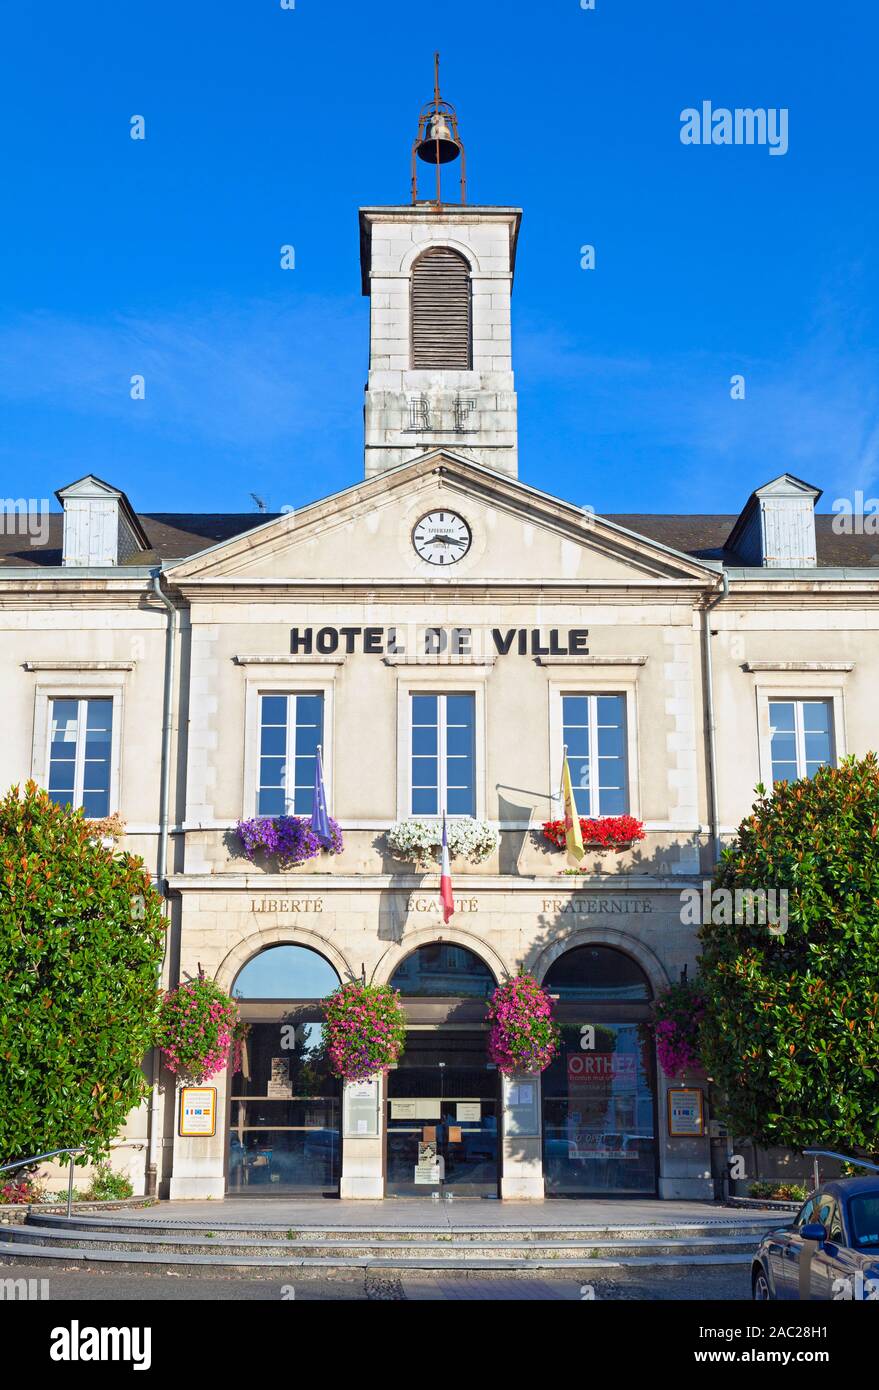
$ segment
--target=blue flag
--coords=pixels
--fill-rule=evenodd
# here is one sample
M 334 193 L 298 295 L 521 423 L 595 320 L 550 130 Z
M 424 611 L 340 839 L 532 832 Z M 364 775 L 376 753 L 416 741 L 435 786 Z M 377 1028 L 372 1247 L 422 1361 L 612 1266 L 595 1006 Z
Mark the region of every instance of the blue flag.
M 310 825 L 312 831 L 325 847 L 329 847 L 332 843 L 332 834 L 329 821 L 323 775 L 321 750 L 318 746 L 315 762 L 315 773 L 312 810 Z

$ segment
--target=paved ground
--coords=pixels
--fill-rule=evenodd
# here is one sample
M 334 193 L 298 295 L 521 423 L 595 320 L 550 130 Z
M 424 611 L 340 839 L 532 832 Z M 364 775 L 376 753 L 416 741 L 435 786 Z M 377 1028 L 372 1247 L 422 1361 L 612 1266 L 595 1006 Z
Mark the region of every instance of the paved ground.
M 303 1226 L 351 1227 L 360 1229 L 444 1226 L 452 1229 L 470 1226 L 512 1227 L 542 1227 L 687 1224 L 711 1222 L 732 1223 L 773 1216 L 783 1225 L 784 1214 L 770 1211 L 734 1209 L 708 1202 L 646 1200 L 554 1200 L 516 1203 L 486 1200 L 433 1201 L 429 1198 L 386 1199 L 382 1201 L 355 1201 L 250 1197 L 214 1201 L 164 1202 L 148 1208 L 117 1213 L 127 1219 L 148 1222 L 211 1222 L 219 1228 L 230 1223 L 277 1224 L 294 1229 Z
M 586 1286 L 568 1279 L 449 1279 L 440 1274 L 426 1278 L 390 1278 L 358 1272 L 350 1278 L 283 1283 L 275 1278 L 267 1279 L 183 1276 L 166 1274 L 110 1274 L 74 1268 L 60 1270 L 17 1263 L 0 1267 L 0 1289 L 6 1277 L 39 1281 L 48 1279 L 49 1301 L 279 1301 L 292 1295 L 299 1301 L 582 1301 Z M 706 1269 L 676 1278 L 660 1271 L 632 1280 L 600 1278 L 590 1282 L 595 1301 L 682 1300 L 725 1302 L 750 1298 L 747 1269 Z

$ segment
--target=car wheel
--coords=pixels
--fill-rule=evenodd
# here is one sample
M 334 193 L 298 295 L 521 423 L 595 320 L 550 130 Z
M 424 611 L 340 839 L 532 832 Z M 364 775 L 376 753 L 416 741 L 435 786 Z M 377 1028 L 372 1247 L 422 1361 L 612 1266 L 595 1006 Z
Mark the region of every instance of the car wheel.
M 762 1266 L 758 1266 L 754 1271 L 752 1275 L 752 1297 L 754 1301 L 772 1301 L 772 1295 L 767 1276 Z

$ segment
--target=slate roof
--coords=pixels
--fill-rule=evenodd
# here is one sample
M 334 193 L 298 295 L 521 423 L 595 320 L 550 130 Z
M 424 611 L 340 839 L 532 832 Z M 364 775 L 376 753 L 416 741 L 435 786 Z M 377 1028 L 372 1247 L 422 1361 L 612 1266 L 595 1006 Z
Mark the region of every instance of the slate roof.
M 141 513 L 138 517 L 152 548 L 131 558 L 130 565 L 153 567 L 161 562 L 185 558 L 275 519 L 280 513 Z M 636 514 L 605 514 L 607 520 L 699 560 L 721 561 L 729 567 L 740 567 L 745 563 L 736 553 L 724 550 L 724 544 L 738 518 L 734 515 L 676 514 Z M 879 568 L 879 535 L 836 535 L 832 529 L 833 515 L 820 513 L 815 516 L 818 568 Z M 26 536 L 0 530 L 0 567 L 49 567 L 61 565 L 62 513 L 49 515 L 49 535 L 45 546 L 29 544 Z

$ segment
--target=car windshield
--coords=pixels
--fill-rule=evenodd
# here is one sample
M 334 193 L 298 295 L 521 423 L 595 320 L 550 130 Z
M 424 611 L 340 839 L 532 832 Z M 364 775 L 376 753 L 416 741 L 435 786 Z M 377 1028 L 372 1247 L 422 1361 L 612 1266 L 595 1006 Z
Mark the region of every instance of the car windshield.
M 855 1248 L 866 1250 L 879 1250 L 879 1192 L 852 1196 L 849 1203 L 850 1224 L 852 1235 L 852 1242 Z

